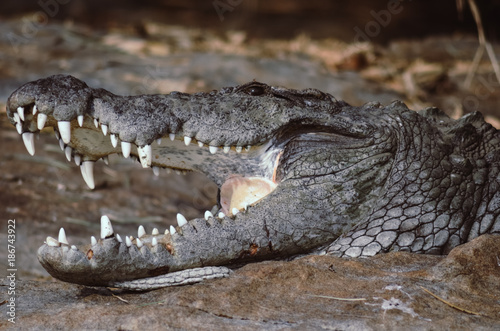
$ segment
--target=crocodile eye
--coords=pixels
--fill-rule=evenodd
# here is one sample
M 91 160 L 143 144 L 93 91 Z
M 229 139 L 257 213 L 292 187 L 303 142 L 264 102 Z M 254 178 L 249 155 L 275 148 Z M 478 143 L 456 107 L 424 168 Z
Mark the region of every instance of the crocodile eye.
M 254 96 L 258 96 L 264 94 L 265 92 L 264 88 L 260 86 L 251 86 L 247 88 L 245 92 L 250 95 Z

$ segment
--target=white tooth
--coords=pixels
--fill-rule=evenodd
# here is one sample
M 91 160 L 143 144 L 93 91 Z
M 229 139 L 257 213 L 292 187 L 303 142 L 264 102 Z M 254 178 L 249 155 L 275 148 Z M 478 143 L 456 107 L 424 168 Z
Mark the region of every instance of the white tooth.
M 101 126 L 102 131 L 105 137 L 107 135 L 108 127 L 107 125 L 103 124 Z
M 156 238 L 154 237 L 152 240 L 152 245 L 153 247 L 157 246 L 158 243 Z
M 128 158 L 130 155 L 131 147 L 131 143 L 122 141 L 121 144 L 122 153 L 125 158 Z
M 138 238 L 136 240 L 136 244 L 138 248 L 144 247 L 143 246 L 143 245 L 142 241 Z
M 140 161 L 143 168 L 147 168 L 151 166 L 152 158 L 152 152 L 151 145 L 146 145 L 142 147 L 138 147 L 138 152 Z
M 84 116 L 85 115 L 78 115 L 77 120 L 78 123 L 81 128 L 83 126 Z
M 95 118 L 94 119 L 94 124 L 96 128 L 98 128 L 99 124 L 98 120 Z
M 208 220 L 209 218 L 213 218 L 213 215 L 210 211 L 206 210 L 204 216 L 205 220 Z
M 178 175 L 181 175 L 183 173 L 179 170 L 174 169 L 174 173 Z
M 37 127 L 40 131 L 41 130 L 45 127 L 45 125 L 47 119 L 47 115 L 42 113 L 39 113 L 37 119 Z
M 221 219 L 225 217 L 225 214 L 223 212 L 219 212 L 218 214 L 218 218 L 222 218 Z
M 170 234 L 172 235 L 176 233 L 176 230 L 175 229 L 171 224 L 170 229 Z
M 65 231 L 62 227 L 59 232 L 58 239 L 59 242 L 64 244 L 69 245 L 65 232 Z
M 157 176 L 159 176 L 160 172 L 160 168 L 155 166 L 153 167 L 152 167 L 154 175 Z
M 102 216 L 101 217 L 101 234 L 100 232 L 101 239 L 106 239 L 104 238 L 110 237 L 114 234 L 111 222 L 108 216 L 104 215 Z
M 248 207 L 248 203 L 246 201 L 243 205 L 245 211 L 247 211 Z
M 239 210 L 237 208 L 233 208 L 232 211 L 233 216 L 239 213 Z
M 55 131 L 55 136 L 57 140 L 60 140 L 61 137 L 58 131 Z
M 159 230 L 156 228 L 155 227 L 152 231 L 152 235 L 159 235 Z
M 109 165 L 109 157 L 107 156 L 105 156 L 102 158 L 104 163 L 107 165 Z
M 187 224 L 187 220 L 186 219 L 182 214 L 178 213 L 177 214 L 177 222 L 179 227 L 181 227 L 186 224 Z
M 38 110 L 37 111 L 37 107 L 38 106 L 34 105 L 32 110 L 32 114 L 35 115 L 36 115 L 36 114 Z
M 70 142 L 71 138 L 71 125 L 69 121 L 59 121 L 58 124 L 58 128 L 62 139 L 64 143 L 68 144 Z
M 169 230 L 167 228 L 164 233 L 165 235 L 169 234 Z
M 118 234 L 116 234 L 116 238 L 118 242 L 122 243 L 123 242 L 121 236 Z
M 71 245 L 71 249 L 75 251 L 79 250 L 78 249 L 75 245 Z
M 16 129 L 19 134 L 22 134 L 23 132 L 22 124 L 20 123 L 16 123 Z
M 22 134 L 22 138 L 25 146 L 29 154 L 33 156 L 35 154 L 34 135 L 34 134 L 30 132 L 26 132 Z
M 18 107 L 17 110 L 17 112 L 21 120 L 23 121 L 25 120 L 24 111 L 24 107 Z
M 131 247 L 132 245 L 132 243 L 129 237 L 127 235 L 125 238 L 126 245 L 127 247 Z
M 21 121 L 18 113 L 15 113 L 13 114 L 14 120 L 16 124 L 21 123 Z
M 116 148 L 117 147 L 118 139 L 116 135 L 112 134 L 110 136 L 111 143 L 114 148 Z
M 204 146 L 203 142 L 199 141 L 198 140 L 198 145 L 199 147 L 203 147 Z
M 248 151 L 251 149 L 251 146 L 249 145 L 245 147 L 245 150 Z
M 225 146 L 223 149 L 224 153 L 226 153 L 227 154 L 230 150 L 231 147 L 229 146 Z
M 215 154 L 217 151 L 218 147 L 214 146 L 209 146 L 209 150 L 211 154 Z
M 94 175 L 93 173 L 94 163 L 93 161 L 83 161 L 80 167 L 83 179 L 91 190 L 95 188 Z
M 97 245 L 97 241 L 95 237 L 93 236 L 91 236 L 91 245 L 93 246 Z
M 68 161 L 71 161 L 72 152 L 72 148 L 68 146 L 66 146 L 64 151 L 65 153 L 65 155 Z
M 65 145 L 62 139 L 60 140 L 59 141 L 59 146 L 64 153 Z
M 145 235 L 146 233 L 145 229 L 141 224 L 138 228 L 138 238 L 139 238 Z
M 161 145 L 162 139 L 160 138 L 156 140 L 158 145 Z
M 81 165 L 81 155 L 77 154 L 74 155 L 74 160 L 76 165 L 79 166 Z
M 184 142 L 187 147 L 190 143 L 192 139 L 191 137 L 185 136 L 184 138 Z
M 59 247 L 60 245 L 60 243 L 55 239 L 49 236 L 46 239 L 46 243 L 48 246 L 55 247 Z
M 169 135 L 169 139 L 172 141 L 174 141 L 175 137 L 175 134 L 174 133 L 170 133 Z

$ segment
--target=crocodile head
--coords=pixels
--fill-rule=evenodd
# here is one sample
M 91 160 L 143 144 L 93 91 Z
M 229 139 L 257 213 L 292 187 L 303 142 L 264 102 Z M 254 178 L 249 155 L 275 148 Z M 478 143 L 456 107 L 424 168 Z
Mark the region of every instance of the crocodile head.
M 457 244 L 464 240 L 448 240 L 440 244 L 415 247 L 416 237 L 403 241 L 396 230 L 406 224 L 409 232 L 418 230 L 419 219 L 429 214 L 430 197 L 420 192 L 427 179 L 443 177 L 445 159 L 451 170 L 463 160 L 453 156 L 453 147 L 433 124 L 437 117 L 444 125 L 450 121 L 435 110 L 431 121 L 409 110 L 400 101 L 384 107 L 374 102 L 359 108 L 351 106 L 315 89 L 297 91 L 254 82 L 207 93 L 188 94 L 175 92 L 166 95 L 118 96 L 102 89 L 94 89 L 72 76 L 57 75 L 29 83 L 19 88 L 9 98 L 6 112 L 22 137 L 29 153 L 34 154 L 34 134 L 48 125 L 53 127 L 68 158 L 80 165 L 83 178 L 90 188 L 94 188 L 93 163 L 112 154 L 138 158 L 143 168 L 170 168 L 204 173 L 219 186 L 219 212 L 191 220 L 178 215 L 178 226 L 161 233 L 156 231 L 149 235 L 140 228 L 137 238 L 122 237 L 114 233 L 108 219 L 103 216 L 100 238 L 83 247 L 70 246 L 62 229 L 57 240 L 49 236 L 38 252 L 40 262 L 51 275 L 64 281 L 93 286 L 126 286 L 135 280 L 152 279 L 161 275 L 200 267 L 232 265 L 245 262 L 308 253 L 333 243 L 341 255 L 365 256 L 392 249 L 419 251 L 443 250 L 447 242 Z M 343 234 L 359 230 L 364 223 L 365 229 L 362 236 L 336 239 Z M 397 219 L 392 226 L 381 226 Z M 201 271 L 192 273 L 197 280 Z M 410 225 L 406 220 L 417 220 Z

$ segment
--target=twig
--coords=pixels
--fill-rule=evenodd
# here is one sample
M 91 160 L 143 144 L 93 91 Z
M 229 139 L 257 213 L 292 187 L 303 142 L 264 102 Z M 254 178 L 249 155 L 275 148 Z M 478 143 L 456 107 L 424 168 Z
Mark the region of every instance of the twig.
M 308 294 L 308 296 L 322 298 L 337 300 L 342 301 L 363 301 L 368 300 L 365 298 L 344 298 L 329 296 L 320 295 L 316 295 Z
M 421 286 L 420 287 L 420 288 L 440 301 L 448 305 L 453 308 L 466 313 L 474 315 L 483 316 L 485 316 L 483 314 L 471 311 L 457 306 L 449 302 L 433 293 L 427 289 Z

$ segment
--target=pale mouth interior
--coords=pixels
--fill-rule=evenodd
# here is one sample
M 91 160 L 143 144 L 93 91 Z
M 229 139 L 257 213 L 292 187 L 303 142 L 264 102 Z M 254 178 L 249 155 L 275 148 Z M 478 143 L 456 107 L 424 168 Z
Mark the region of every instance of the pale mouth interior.
M 275 179 L 275 175 L 280 155 L 280 149 L 273 147 L 270 141 L 265 145 L 240 147 L 232 146 L 215 148 L 199 142 L 194 138 L 186 138 L 181 135 L 170 135 L 158 140 L 150 145 L 151 154 L 149 161 L 144 162 L 144 155 L 137 146 L 131 144 L 130 155 L 140 160 L 143 167 L 152 167 L 156 175 L 158 168 L 169 168 L 180 170 L 197 171 L 203 173 L 220 188 L 220 198 L 221 210 L 226 216 L 231 216 L 256 204 L 273 191 L 278 185 Z M 118 142 L 115 147 L 111 142 L 110 134 L 105 135 L 86 121 L 82 128 L 75 127 L 71 132 L 71 140 L 68 145 L 73 149 L 73 154 L 82 153 L 82 161 L 89 160 L 94 161 L 112 154 L 123 154 L 122 145 Z M 88 182 L 84 174 L 84 179 Z

